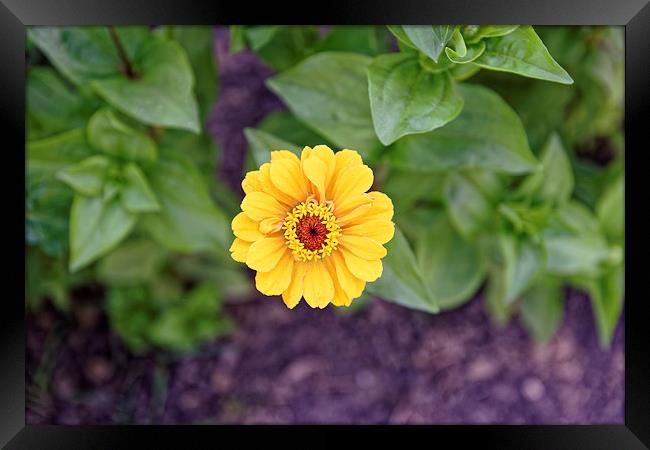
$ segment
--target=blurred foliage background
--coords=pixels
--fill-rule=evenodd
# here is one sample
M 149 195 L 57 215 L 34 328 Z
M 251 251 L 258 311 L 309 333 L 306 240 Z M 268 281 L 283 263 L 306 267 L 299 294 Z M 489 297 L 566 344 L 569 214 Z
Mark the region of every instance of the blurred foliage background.
M 252 49 L 275 73 L 266 83 L 288 108 L 268 114 L 257 127 L 243 130 L 249 146 L 245 169 L 257 168 L 275 148 L 299 152 L 304 145 L 329 144 L 333 149 L 355 148 L 375 172 L 375 185 L 393 199 L 398 232 L 389 245 L 383 274 L 353 306 L 362 307 L 374 296 L 432 314 L 460 306 L 483 289 L 486 306 L 497 326 L 517 317 L 536 340 L 548 341 L 562 321 L 564 286 L 576 286 L 590 294 L 601 345 L 608 346 L 622 310 L 624 267 L 623 29 L 610 27 L 451 26 L 337 26 L 324 30 L 314 26 L 231 26 L 230 52 Z M 134 354 L 157 349 L 184 352 L 198 348 L 201 342 L 229 333 L 235 325 L 223 314 L 223 304 L 253 297 L 254 285 L 248 273 L 229 258 L 230 221 L 238 209 L 239 195 L 216 176 L 220 150 L 205 129 L 206 118 L 219 93 L 212 27 L 164 27 L 110 27 L 30 28 L 27 48 L 26 309 L 35 310 L 47 299 L 64 313 L 69 313 L 71 300 L 89 286 L 100 286 L 110 325 Z

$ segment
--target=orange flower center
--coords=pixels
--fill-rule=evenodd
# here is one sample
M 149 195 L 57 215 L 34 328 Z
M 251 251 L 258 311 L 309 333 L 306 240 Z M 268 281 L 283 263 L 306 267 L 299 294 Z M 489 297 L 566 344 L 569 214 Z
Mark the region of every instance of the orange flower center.
M 297 238 L 303 243 L 305 248 L 309 250 L 317 250 L 321 248 L 327 237 L 328 231 L 321 219 L 315 216 L 305 216 L 297 223 L 296 230 Z

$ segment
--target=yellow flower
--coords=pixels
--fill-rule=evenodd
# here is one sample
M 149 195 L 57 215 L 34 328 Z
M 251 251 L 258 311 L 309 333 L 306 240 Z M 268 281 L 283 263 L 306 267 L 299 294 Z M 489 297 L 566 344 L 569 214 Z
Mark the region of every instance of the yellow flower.
M 241 184 L 246 194 L 241 204 L 242 211 L 232 220 L 232 228 L 236 237 L 230 249 L 233 259 L 244 263 L 257 272 L 255 279 L 257 289 L 265 295 L 281 295 L 288 308 L 294 308 L 303 296 L 311 307 L 325 308 L 330 302 L 337 306 L 347 306 L 363 292 L 366 282 L 372 282 L 381 276 L 382 270 L 381 258 L 387 254 L 383 245 L 394 237 L 393 204 L 386 194 L 369 190 L 373 183 L 373 173 L 356 151 L 344 149 L 335 154 L 328 146 L 319 145 L 312 148 L 305 146 L 300 159 L 288 150 L 271 151 L 271 162 L 263 164 L 259 170 L 249 172 Z

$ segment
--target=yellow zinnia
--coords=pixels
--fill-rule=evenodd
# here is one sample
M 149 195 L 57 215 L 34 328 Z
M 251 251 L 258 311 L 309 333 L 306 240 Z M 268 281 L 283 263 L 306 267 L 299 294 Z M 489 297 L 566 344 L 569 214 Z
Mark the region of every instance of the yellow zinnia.
M 241 204 L 242 211 L 232 220 L 232 228 L 236 237 L 230 249 L 233 259 L 244 263 L 257 272 L 255 279 L 257 289 L 265 295 L 281 295 L 288 308 L 294 308 L 303 296 L 311 307 L 325 308 L 330 302 L 337 306 L 347 306 L 363 292 L 366 282 L 374 281 L 382 275 L 381 258 L 387 254 L 383 245 L 394 236 L 393 206 L 389 197 L 380 192 L 367 192 L 373 184 L 373 173 L 356 151 L 345 149 L 335 153 L 324 144 L 313 147 L 304 147 L 300 159 L 288 150 L 271 151 L 271 163 L 264 163 L 259 170 L 249 172 L 241 184 L 246 194 Z

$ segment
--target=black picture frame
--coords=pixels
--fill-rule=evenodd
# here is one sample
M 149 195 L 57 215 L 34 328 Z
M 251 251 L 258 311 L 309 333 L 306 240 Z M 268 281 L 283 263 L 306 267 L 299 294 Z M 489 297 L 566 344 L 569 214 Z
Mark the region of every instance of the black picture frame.
M 292 7 L 271 2 L 257 3 L 223 1 L 153 0 L 0 0 L 0 123 L 5 162 L 2 170 L 4 223 L 16 236 L 5 234 L 6 267 L 3 278 L 8 285 L 0 314 L 0 377 L 0 444 L 9 449 L 82 449 L 111 449 L 143 445 L 147 448 L 177 448 L 204 437 L 213 445 L 223 444 L 225 438 L 235 438 L 239 443 L 261 435 L 268 439 L 280 432 L 289 432 L 287 438 L 305 444 L 339 445 L 339 438 L 332 431 L 348 433 L 359 429 L 387 445 L 404 443 L 406 439 L 424 438 L 431 446 L 450 441 L 456 447 L 474 443 L 484 448 L 516 449 L 638 449 L 650 447 L 650 385 L 649 318 L 640 275 L 645 246 L 640 244 L 647 222 L 643 217 L 644 196 L 641 154 L 647 148 L 646 123 L 650 111 L 650 5 L 647 0 L 518 0 L 438 0 L 434 1 L 394 0 L 381 2 L 366 0 L 313 3 Z M 229 24 L 234 23 L 330 24 L 443 23 L 509 23 L 543 25 L 620 25 L 625 26 L 625 119 L 626 153 L 626 239 L 634 244 L 626 248 L 625 355 L 625 425 L 563 426 L 493 426 L 301 427 L 117 426 L 50 426 L 25 424 L 25 312 L 22 294 L 25 277 L 25 248 L 17 234 L 24 233 L 25 203 L 17 187 L 24 178 L 25 150 L 25 50 L 26 25 L 157 24 Z

